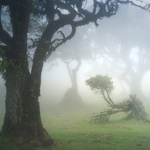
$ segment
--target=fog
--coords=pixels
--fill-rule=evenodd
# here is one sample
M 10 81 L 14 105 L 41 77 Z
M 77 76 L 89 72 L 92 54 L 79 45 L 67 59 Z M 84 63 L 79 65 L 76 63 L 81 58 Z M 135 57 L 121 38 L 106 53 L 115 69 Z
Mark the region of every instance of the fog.
M 71 87 L 71 81 L 69 80 L 69 76 L 64 63 L 60 61 L 59 62 L 58 66 L 57 66 L 49 70 L 49 64 L 45 63 L 42 76 L 41 95 L 40 99 L 40 103 L 45 105 L 49 105 L 51 108 L 51 105 L 55 105 L 60 103 L 66 90 Z M 85 62 L 87 61 L 84 61 L 78 73 L 78 86 L 79 86 L 78 90 L 85 103 L 95 105 L 100 105 L 107 102 L 101 100 L 101 95 L 97 95 L 93 93 L 88 86 L 85 85 L 85 80 L 90 77 L 95 75 L 96 74 L 102 74 L 111 76 L 111 75 L 107 73 L 107 69 L 105 73 L 97 70 L 96 69 L 94 73 L 89 71 L 91 70 L 92 67 Z M 113 91 L 112 96 L 115 102 L 121 101 L 127 98 L 130 93 L 129 88 L 125 83 L 123 83 L 124 87 L 125 88 L 122 88 L 117 78 L 113 78 L 113 81 L 115 88 Z M 143 103 L 145 103 L 149 102 L 150 97 L 149 93 L 150 85 L 150 71 L 145 74 L 143 79 L 142 82 L 142 89 L 144 93 L 147 98 L 147 101 Z M 125 94 L 122 96 L 123 92 Z M 89 72 L 90 72 L 90 75 L 89 76 Z
M 121 101 L 126 98 L 127 98 L 131 91 L 129 86 L 119 77 L 123 71 L 127 68 L 126 65 L 131 65 L 136 75 L 140 69 L 140 55 L 141 51 L 145 51 L 149 57 L 149 41 L 150 21 L 149 23 L 150 17 L 149 13 L 129 5 L 125 6 L 123 5 L 120 9 L 116 15 L 110 18 L 105 18 L 99 22 L 99 27 L 96 27 L 92 24 L 79 28 L 75 37 L 59 48 L 55 51 L 61 54 L 65 49 L 75 52 L 79 52 L 82 63 L 77 74 L 78 91 L 80 95 L 85 103 L 90 104 L 101 105 L 102 101 L 101 99 L 101 95 L 95 95 L 85 84 L 85 80 L 97 74 L 105 75 L 109 75 L 112 79 L 114 83 L 115 87 L 114 91 L 111 95 L 115 102 Z M 71 87 L 71 82 L 65 63 L 61 60 L 64 60 L 60 56 L 54 58 L 58 65 L 55 65 L 49 69 L 53 61 L 47 61 L 45 64 L 42 76 L 41 97 L 40 99 L 41 103 L 60 103 L 67 89 Z M 140 85 L 141 90 L 144 94 L 145 98 L 143 101 L 146 105 L 149 101 L 150 97 L 149 93 L 150 83 L 150 70 L 147 62 L 145 62 L 146 70 L 144 70 L 142 79 Z M 117 52 L 118 51 L 128 51 L 129 58 L 132 64 L 128 64 L 122 63 L 122 56 L 120 55 L 121 60 L 108 51 L 114 51 L 115 48 Z M 67 59 L 72 59 L 72 63 L 77 63 L 75 58 L 73 58 L 74 56 L 66 53 Z M 111 64 L 115 58 L 117 66 Z M 133 92 L 138 95 L 138 91 Z M 73 65 L 69 68 L 74 69 Z M 128 77 L 130 81 L 131 80 L 129 75 Z M 143 61 L 149 61 L 147 60 L 143 59 Z
M 77 72 L 77 77 L 78 93 L 82 98 L 84 103 L 90 105 L 95 105 L 100 106 L 106 102 L 102 100 L 101 95 L 97 95 L 93 93 L 90 89 L 85 83 L 85 80 L 97 74 L 106 75 L 111 76 L 114 83 L 115 88 L 111 96 L 114 102 L 119 102 L 127 98 L 131 91 L 127 83 L 120 78 L 121 74 L 131 65 L 133 70 L 134 70 L 134 74 L 138 74 L 138 72 L 141 68 L 140 67 L 142 59 L 140 53 L 147 57 L 146 59 L 143 59 L 145 67 L 144 74 L 142 78 L 141 85 L 141 89 L 144 94 L 145 100 L 141 99 L 147 108 L 149 106 L 150 98 L 149 90 L 150 88 L 150 68 L 147 62 L 150 62 L 150 55 L 149 51 L 150 43 L 149 41 L 150 37 L 150 15 L 149 13 L 138 8 L 135 8 L 129 5 L 127 6 L 122 5 L 116 15 L 110 18 L 105 18 L 98 22 L 100 27 L 96 27 L 92 24 L 82 27 L 78 28 L 75 37 L 69 41 L 58 48 L 50 58 L 45 62 L 42 74 L 41 93 L 39 100 L 41 105 L 41 109 L 47 107 L 51 107 L 54 105 L 59 105 L 62 100 L 65 93 L 67 89 L 71 88 L 72 84 L 70 79 L 66 65 L 63 60 L 71 60 L 71 63 L 69 65 L 71 70 L 76 67 L 78 61 L 76 57 L 76 53 L 80 58 L 81 62 L 81 66 Z M 0 93 L 1 105 L 4 105 L 5 95 L 4 81 L 1 79 L 0 83 L 1 89 Z M 131 62 L 125 63 L 120 53 L 125 53 L 128 51 L 127 56 Z M 129 73 L 126 77 L 130 82 L 132 79 Z M 55 54 L 60 54 L 61 52 L 67 56 L 59 56 Z M 68 53 L 65 54 L 64 50 L 71 51 L 72 54 Z M 133 91 L 138 95 L 138 91 Z M 138 77 L 137 80 L 138 83 Z
M 71 87 L 71 82 L 69 79 L 69 77 L 65 64 L 62 63 L 64 62 L 58 61 L 58 66 L 49 70 L 49 64 L 47 63 L 45 64 L 44 69 L 42 76 L 41 97 L 41 101 L 56 103 L 60 103 L 64 94 L 67 89 Z M 99 96 L 95 95 L 85 84 L 85 80 L 90 76 L 87 76 L 86 74 L 90 69 L 92 67 L 85 62 L 82 62 L 82 65 L 79 71 L 78 72 L 78 91 L 79 93 L 82 97 L 84 101 L 84 102 L 89 103 L 93 101 L 95 101 L 94 103 L 100 102 L 99 101 Z M 95 100 L 92 99 L 94 98 Z

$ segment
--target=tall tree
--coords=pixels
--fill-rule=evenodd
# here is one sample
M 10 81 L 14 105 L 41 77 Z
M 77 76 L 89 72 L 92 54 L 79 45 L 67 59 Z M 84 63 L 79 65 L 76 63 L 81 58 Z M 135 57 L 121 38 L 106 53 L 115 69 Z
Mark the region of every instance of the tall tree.
M 63 62 L 65 65 L 68 73 L 69 79 L 71 83 L 71 87 L 68 88 L 64 94 L 64 95 L 61 102 L 60 103 L 61 106 L 66 107 L 70 107 L 70 108 L 78 106 L 83 105 L 83 101 L 81 97 L 78 92 L 78 75 L 77 75 L 80 68 L 82 64 L 81 57 L 78 47 L 74 48 L 74 46 L 72 45 L 68 47 L 67 45 L 67 48 L 65 43 L 65 46 L 62 46 L 61 49 L 57 50 L 52 56 L 50 59 L 50 68 L 54 66 L 54 64 L 57 64 L 57 60 L 61 60 L 61 64 Z
M 39 105 L 38 99 L 40 95 L 41 75 L 44 61 L 50 56 L 53 51 L 63 43 L 70 39 L 74 36 L 77 27 L 88 24 L 90 22 L 94 22 L 97 26 L 97 19 L 101 19 L 104 17 L 109 17 L 116 14 L 116 12 L 118 9 L 118 3 L 131 3 L 129 0 L 123 1 L 106 0 L 105 2 L 101 2 L 97 0 L 92 0 L 92 9 L 88 10 L 85 5 L 87 1 L 83 0 L 21 0 L 0 0 L 0 39 L 3 43 L 0 47 L 0 55 L 2 58 L 1 66 L 3 69 L 3 75 L 5 80 L 6 90 L 6 109 L 4 121 L 1 132 L 1 134 L 10 137 L 10 136 L 14 138 L 16 142 L 20 143 L 28 143 L 34 145 L 52 145 L 53 141 L 44 128 L 41 121 Z M 27 44 L 29 28 L 29 23 L 31 20 L 31 14 L 35 13 L 33 17 L 41 17 L 41 15 L 47 15 L 47 24 L 42 33 L 35 43 L 35 50 L 33 53 L 33 63 L 31 69 L 29 68 L 28 59 L 28 44 Z M 12 33 L 7 32 L 9 31 L 4 26 L 2 19 L 2 11 L 4 6 L 7 6 L 9 9 L 10 18 L 11 22 Z M 70 25 L 71 31 L 66 37 L 61 28 L 67 25 Z M 81 19 L 76 20 L 77 16 Z M 61 36 L 54 36 L 58 34 Z
M 76 60 L 77 64 L 76 65 L 72 70 L 69 64 L 71 63 L 67 60 L 63 60 L 66 65 L 69 75 L 71 82 L 72 86 L 71 84 L 71 88 L 68 89 L 65 93 L 63 98 L 61 102 L 61 105 L 65 106 L 69 106 L 69 108 L 72 104 L 74 106 L 72 107 L 83 105 L 83 101 L 81 97 L 78 92 L 77 74 L 81 65 L 81 60 L 82 59 L 78 58 Z
M 74 108 L 82 106 L 84 105 L 82 98 L 79 93 L 78 89 L 81 88 L 78 86 L 80 86 L 78 82 L 78 73 L 82 65 L 82 61 L 85 60 L 92 59 L 92 55 L 91 51 L 88 46 L 90 46 L 85 42 L 87 42 L 84 37 L 83 27 L 81 27 L 77 30 L 76 34 L 72 40 L 63 45 L 55 51 L 51 57 L 49 58 L 52 68 L 59 58 L 65 65 L 69 76 L 69 80 L 71 83 L 71 87 L 68 88 L 65 92 L 61 102 L 60 103 L 61 106 L 66 107 L 70 107 L 72 110 L 73 106 Z M 84 28 L 88 29 L 85 27 L 84 27 Z M 88 52 L 87 50 L 88 48 Z

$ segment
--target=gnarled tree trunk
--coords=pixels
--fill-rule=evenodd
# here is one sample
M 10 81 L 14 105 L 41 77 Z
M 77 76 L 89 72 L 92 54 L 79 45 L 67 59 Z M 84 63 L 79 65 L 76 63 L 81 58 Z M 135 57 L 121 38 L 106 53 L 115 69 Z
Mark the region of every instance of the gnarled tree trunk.
M 12 69 L 10 72 L 8 71 L 9 74 L 6 81 L 6 91 L 7 89 L 6 98 L 6 111 L 5 115 L 4 122 L 1 133 L 9 137 L 13 137 L 16 144 L 28 144 L 34 146 L 52 145 L 53 141 L 46 131 L 43 127 L 41 120 L 39 105 L 38 99 L 38 95 L 35 94 L 33 89 L 32 88 L 32 84 L 33 84 L 29 78 L 25 79 L 26 74 L 22 74 L 19 69 L 15 70 L 15 68 L 13 72 Z
M 6 109 L 3 126 L 2 127 L 1 134 L 12 138 L 16 144 L 28 144 L 34 146 L 44 146 L 42 145 L 48 146 L 53 144 L 53 141 L 46 131 L 43 127 L 41 120 L 38 98 L 40 95 L 41 73 L 42 72 L 43 62 L 46 52 L 41 48 L 47 48 L 45 43 L 42 37 L 37 49 L 37 53 L 35 55 L 33 63 L 33 67 L 31 73 L 29 72 L 27 52 L 27 37 L 29 21 L 30 13 L 30 9 L 32 6 L 32 0 L 24 1 L 17 0 L 12 2 L 10 6 L 11 18 L 12 18 L 13 36 L 11 39 L 10 45 L 8 47 L 4 58 L 6 71 L 4 77 L 5 75 L 6 87 Z M 39 55 L 39 51 L 41 52 Z
M 71 71 L 70 67 L 69 69 L 69 65 L 67 62 L 66 65 L 68 70 L 72 85 L 71 88 L 68 89 L 65 93 L 63 98 L 61 102 L 61 105 L 66 106 L 72 107 L 79 106 L 83 106 L 84 104 L 82 99 L 78 92 L 77 76 L 77 73 L 81 65 L 81 61 L 79 58 L 77 61 L 78 63 L 76 67 Z

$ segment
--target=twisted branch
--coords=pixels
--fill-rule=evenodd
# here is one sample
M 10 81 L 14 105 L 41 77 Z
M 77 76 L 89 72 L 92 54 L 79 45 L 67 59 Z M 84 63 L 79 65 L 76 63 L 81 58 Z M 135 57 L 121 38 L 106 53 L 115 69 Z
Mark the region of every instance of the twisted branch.
M 142 0 L 140 4 L 136 4 L 136 3 L 134 3 L 133 1 L 130 0 L 126 0 L 124 1 L 124 0 L 117 0 L 118 3 L 120 3 L 120 4 L 130 4 L 136 7 L 139 7 L 139 8 L 147 11 L 150 12 L 150 4 L 147 4 L 145 6 L 142 6 L 143 2 Z M 138 2 L 139 2 L 139 1 Z M 140 5 L 141 4 L 141 5 Z

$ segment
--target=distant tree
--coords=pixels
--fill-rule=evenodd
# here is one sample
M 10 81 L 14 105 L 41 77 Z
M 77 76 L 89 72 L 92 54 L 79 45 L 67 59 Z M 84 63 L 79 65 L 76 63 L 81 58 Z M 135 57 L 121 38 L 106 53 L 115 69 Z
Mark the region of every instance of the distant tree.
M 83 29 L 83 27 L 81 27 L 77 30 L 76 34 L 72 40 L 63 45 L 54 52 L 52 56 L 48 59 L 50 64 L 50 68 L 54 66 L 54 64 L 56 64 L 59 59 L 66 65 L 67 73 L 68 71 L 69 78 L 71 82 L 71 87 L 68 88 L 64 94 L 64 95 L 60 104 L 64 107 L 65 106 L 72 108 L 73 107 L 83 106 L 84 103 L 82 98 L 79 94 L 78 87 L 80 86 L 78 83 L 78 74 L 79 70 L 82 65 L 82 61 L 87 61 L 92 59 L 92 51 L 93 50 L 89 49 L 90 45 L 90 43 L 87 44 L 87 40 L 85 40 L 84 35 L 85 34 L 83 30 L 84 30 L 88 29 L 88 27 L 86 27 Z
M 97 32 L 89 34 L 89 37 L 93 36 L 91 43 L 94 39 L 97 50 L 94 54 L 98 56 L 100 55 L 103 61 L 101 65 L 96 64 L 95 66 L 97 70 L 102 71 L 99 73 L 102 73 L 104 69 L 106 74 L 106 72 L 120 81 L 120 84 L 123 88 L 123 81 L 128 86 L 131 93 L 138 93 L 138 95 L 142 101 L 146 101 L 147 99 L 143 92 L 142 85 L 142 81 L 146 72 L 150 71 L 150 67 L 149 62 L 150 64 L 149 37 L 150 39 L 149 33 L 150 27 L 149 29 L 149 24 L 148 19 L 150 19 L 149 13 L 142 10 L 138 10 L 131 6 L 122 6 L 119 11 L 117 15 L 109 19 L 105 19 L 101 25 L 102 27 L 97 30 Z M 128 13 L 124 12 L 128 9 Z M 117 31 L 116 28 L 117 24 L 118 26 Z M 143 19 L 143 15 L 145 16 Z M 120 16 L 124 16 L 123 18 Z M 101 35 L 101 37 L 98 36 Z
M 66 106 L 71 108 L 77 106 L 83 105 L 83 101 L 81 97 L 78 92 L 78 75 L 77 75 L 81 65 L 82 65 L 81 56 L 77 46 L 75 49 L 73 45 L 71 45 L 69 47 L 64 46 L 64 48 L 60 49 L 55 52 L 49 60 L 50 66 L 50 68 L 54 67 L 55 64 L 58 64 L 57 60 L 61 60 L 65 65 L 69 76 L 68 82 L 70 79 L 71 85 L 71 87 L 70 88 L 65 91 L 67 92 L 65 92 L 61 102 L 60 103 L 61 106 L 66 107 Z
M 147 114 L 143 105 L 142 101 L 139 100 L 136 96 L 131 94 L 129 98 L 129 99 L 123 101 L 117 104 L 114 103 L 110 96 L 111 93 L 114 88 L 113 83 L 110 77 L 106 76 L 96 75 L 95 77 L 91 77 L 91 78 L 86 80 L 86 84 L 97 94 L 101 94 L 105 101 L 106 101 L 109 108 L 109 109 L 102 112 L 98 115 L 93 116 L 91 121 L 97 121 L 99 122 L 108 121 L 109 117 L 113 114 L 120 112 L 123 112 L 128 113 L 127 117 L 125 118 L 130 119 L 136 119 L 146 121 L 148 121 L 148 114 Z
M 150 61 L 149 40 L 149 22 L 147 22 L 149 15 L 147 12 L 142 12 L 142 10 L 137 11 L 132 9 L 132 7 L 128 7 L 128 11 L 129 13 L 134 12 L 132 16 L 126 15 L 122 12 L 126 17 L 124 17 L 124 22 L 119 26 L 117 33 L 112 30 L 107 31 L 107 35 L 108 33 L 110 40 L 110 42 L 117 46 L 114 46 L 111 44 L 107 47 L 107 51 L 103 50 L 104 54 L 108 56 L 105 60 L 109 60 L 109 65 L 114 68 L 119 72 L 118 77 L 120 81 L 124 81 L 128 86 L 130 88 L 130 92 L 133 93 L 138 93 L 138 95 L 142 101 L 146 100 L 146 98 L 144 94 L 143 95 L 142 85 L 142 81 L 146 72 L 150 70 L 150 66 L 149 65 Z M 126 29 L 122 34 L 121 25 L 125 29 L 126 27 Z M 143 19 L 143 15 L 140 13 L 143 13 L 145 17 Z M 112 26 L 115 26 L 115 22 L 114 25 Z M 135 25 L 136 22 L 136 27 Z
M 70 58 L 66 59 L 62 59 L 62 60 L 65 64 L 67 68 L 68 72 L 71 82 L 71 88 L 68 89 L 65 93 L 63 98 L 61 102 L 61 105 L 66 106 L 72 107 L 70 106 L 71 104 L 72 106 L 73 107 L 83 105 L 83 101 L 81 97 L 78 92 L 78 86 L 77 79 L 78 75 L 77 74 L 80 68 L 81 64 L 81 60 L 80 56 L 77 55 L 79 54 L 74 54 L 74 58 L 75 56 L 74 60 L 68 59 Z M 77 63 L 73 69 L 72 68 L 70 65 L 72 61 L 76 61 L 76 63 Z

